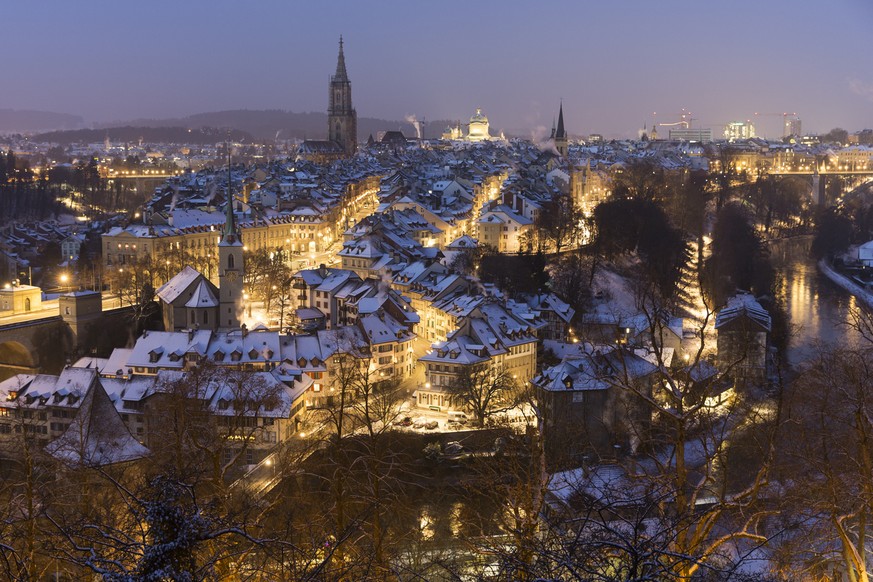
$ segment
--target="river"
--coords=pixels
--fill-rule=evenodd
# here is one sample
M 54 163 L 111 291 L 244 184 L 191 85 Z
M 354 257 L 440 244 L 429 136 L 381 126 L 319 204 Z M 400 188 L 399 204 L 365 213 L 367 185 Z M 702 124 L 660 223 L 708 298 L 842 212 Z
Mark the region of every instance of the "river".
M 860 346 L 863 339 L 857 331 L 846 324 L 851 310 L 857 307 L 858 303 L 854 297 L 830 281 L 817 270 L 816 262 L 809 256 L 811 237 L 806 236 L 770 242 L 771 260 L 781 279 L 779 292 L 783 298 L 791 330 L 791 335 L 787 355 L 788 362 L 793 366 L 800 365 L 814 357 L 822 348 L 833 347 L 854 348 Z

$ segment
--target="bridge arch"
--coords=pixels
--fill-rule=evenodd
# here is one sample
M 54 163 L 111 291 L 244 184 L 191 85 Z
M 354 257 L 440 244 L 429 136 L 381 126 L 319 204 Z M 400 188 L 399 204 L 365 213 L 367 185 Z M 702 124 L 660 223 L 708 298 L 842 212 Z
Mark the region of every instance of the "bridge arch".
M 0 342 L 0 381 L 19 373 L 36 373 L 36 367 L 33 356 L 30 350 L 21 343 L 13 340 Z

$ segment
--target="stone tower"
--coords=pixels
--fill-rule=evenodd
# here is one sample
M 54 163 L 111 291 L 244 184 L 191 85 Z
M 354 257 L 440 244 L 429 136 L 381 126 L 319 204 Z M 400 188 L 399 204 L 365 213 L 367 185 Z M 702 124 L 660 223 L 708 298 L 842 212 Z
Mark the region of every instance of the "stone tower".
M 228 200 L 226 208 L 226 220 L 219 246 L 219 302 L 218 325 L 219 329 L 236 329 L 240 327 L 241 300 L 243 296 L 243 276 L 244 270 L 243 247 L 240 234 L 235 223 L 233 207 L 234 203 L 230 173 L 228 173 Z
M 568 140 L 564 125 L 562 103 L 561 101 L 559 112 L 557 127 L 554 134 L 554 138 L 555 146 L 558 152 L 562 157 L 566 157 L 568 152 Z
M 336 72 L 331 78 L 329 88 L 328 131 L 328 139 L 338 144 L 348 157 L 354 155 L 357 147 L 357 119 L 356 112 L 352 105 L 351 86 L 347 73 L 344 57 L 342 36 L 340 37 L 338 58 Z

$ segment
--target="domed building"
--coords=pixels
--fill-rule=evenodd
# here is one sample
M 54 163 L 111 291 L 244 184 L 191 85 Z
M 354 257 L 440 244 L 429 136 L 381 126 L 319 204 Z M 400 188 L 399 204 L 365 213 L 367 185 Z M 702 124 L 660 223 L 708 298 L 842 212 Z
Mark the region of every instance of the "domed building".
M 470 118 L 469 127 L 469 131 L 466 140 L 474 142 L 483 141 L 492 139 L 489 133 L 489 122 L 487 117 L 483 115 L 480 108 L 477 108 L 476 113 Z

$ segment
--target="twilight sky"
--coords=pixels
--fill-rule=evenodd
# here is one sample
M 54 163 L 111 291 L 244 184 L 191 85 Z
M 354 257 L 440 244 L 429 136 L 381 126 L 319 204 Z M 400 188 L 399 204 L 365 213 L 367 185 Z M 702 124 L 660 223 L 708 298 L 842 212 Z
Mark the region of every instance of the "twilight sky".
M 80 114 L 89 122 L 177 116 L 227 109 L 284 109 L 298 112 L 326 110 L 328 78 L 335 68 L 338 36 L 343 34 L 354 103 L 359 116 L 399 119 L 411 114 L 428 119 L 467 119 L 478 106 L 488 115 L 493 130 L 534 133 L 550 127 L 561 97 L 570 134 L 602 133 L 610 137 L 634 136 L 643 123 L 677 121 L 682 108 L 692 111 L 693 125 L 712 126 L 717 133 L 727 121 L 753 119 L 756 113 L 797 112 L 806 132 L 823 132 L 839 125 L 851 131 L 873 126 L 873 3 L 868 0 L 696 0 L 521 1 L 517 0 L 416 1 L 162 0 L 135 2 L 112 0 L 45 0 L 38 2 L 11 0 L 4 4 L 0 32 L 0 52 L 3 56 L 0 108 L 35 109 Z M 782 116 L 762 115 L 757 123 L 759 133 L 779 135 Z

